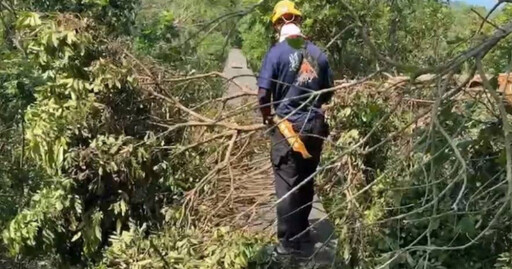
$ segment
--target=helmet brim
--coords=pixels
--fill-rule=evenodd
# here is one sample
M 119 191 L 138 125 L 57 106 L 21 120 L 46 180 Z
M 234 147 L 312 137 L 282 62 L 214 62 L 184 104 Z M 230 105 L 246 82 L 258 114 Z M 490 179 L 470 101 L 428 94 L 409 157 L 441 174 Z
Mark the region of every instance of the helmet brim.
M 290 8 L 285 12 L 278 12 L 274 13 L 271 20 L 272 20 L 272 23 L 276 23 L 280 18 L 286 14 L 291 14 L 300 17 L 302 17 L 302 13 L 298 10 L 295 8 Z

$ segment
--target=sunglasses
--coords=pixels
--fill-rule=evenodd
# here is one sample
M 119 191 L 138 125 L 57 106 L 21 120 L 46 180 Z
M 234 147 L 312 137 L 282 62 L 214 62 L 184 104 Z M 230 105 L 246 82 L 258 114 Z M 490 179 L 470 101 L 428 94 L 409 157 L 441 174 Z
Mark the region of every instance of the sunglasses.
M 299 22 L 301 21 L 301 17 L 299 16 L 293 15 L 295 14 L 291 14 L 287 13 L 289 14 L 283 14 L 280 19 L 280 23 L 285 24 L 291 23 L 294 22 Z

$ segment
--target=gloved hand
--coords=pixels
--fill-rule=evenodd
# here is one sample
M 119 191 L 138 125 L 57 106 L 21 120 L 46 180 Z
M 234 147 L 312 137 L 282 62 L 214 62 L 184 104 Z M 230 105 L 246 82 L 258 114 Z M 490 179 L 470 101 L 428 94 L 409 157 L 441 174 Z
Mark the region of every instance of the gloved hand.
M 275 123 L 273 119 L 273 116 L 271 115 L 266 115 L 268 116 L 263 116 L 263 124 L 270 126 L 273 126 Z
M 259 110 L 261 110 L 261 112 L 263 120 L 263 124 L 268 125 L 274 125 L 273 116 L 271 114 L 271 108 L 269 107 L 263 107 Z

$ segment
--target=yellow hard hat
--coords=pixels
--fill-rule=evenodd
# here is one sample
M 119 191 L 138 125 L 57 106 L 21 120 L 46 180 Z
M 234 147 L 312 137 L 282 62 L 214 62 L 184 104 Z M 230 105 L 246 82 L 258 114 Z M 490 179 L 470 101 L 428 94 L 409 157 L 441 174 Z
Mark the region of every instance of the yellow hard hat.
M 302 16 L 302 13 L 296 8 L 294 3 L 292 1 L 286 0 L 282 0 L 277 3 L 274 8 L 272 16 L 272 23 L 274 23 L 285 14 L 290 14 L 298 16 Z

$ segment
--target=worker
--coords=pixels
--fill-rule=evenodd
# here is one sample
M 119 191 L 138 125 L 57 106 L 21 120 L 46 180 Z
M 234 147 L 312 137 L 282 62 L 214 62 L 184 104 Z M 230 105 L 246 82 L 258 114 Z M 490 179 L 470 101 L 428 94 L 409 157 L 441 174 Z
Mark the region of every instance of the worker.
M 319 164 L 323 141 L 328 135 L 328 128 L 322 107 L 332 98 L 332 91 L 326 90 L 333 87 L 331 72 L 326 55 L 303 35 L 301 28 L 303 16 L 293 2 L 287 0 L 276 3 L 271 19 L 274 30 L 278 33 L 278 40 L 266 54 L 258 78 L 258 98 L 263 121 L 270 128 L 271 148 L 271 159 L 275 180 L 275 188 L 278 200 L 283 199 L 277 205 L 277 234 L 279 242 L 274 251 L 280 255 L 299 255 L 304 254 L 305 243 L 310 245 L 309 230 L 309 215 L 311 211 L 314 192 L 314 182 L 313 177 Z

